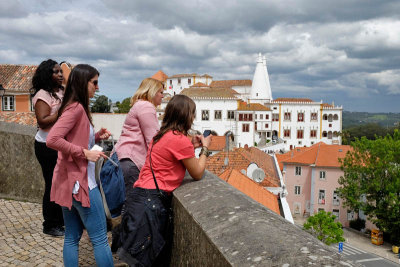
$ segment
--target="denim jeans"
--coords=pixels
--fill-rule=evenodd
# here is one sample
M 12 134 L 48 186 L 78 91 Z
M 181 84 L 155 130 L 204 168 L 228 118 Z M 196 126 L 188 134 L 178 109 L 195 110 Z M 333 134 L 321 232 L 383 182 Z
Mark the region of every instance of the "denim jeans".
M 83 226 L 86 228 L 94 249 L 94 254 L 97 266 L 102 267 L 107 267 L 114 266 L 112 255 L 107 236 L 107 228 L 105 214 L 101 196 L 99 189 L 97 187 L 89 191 L 90 207 L 82 207 L 81 203 L 73 199 L 71 210 L 65 207 L 62 208 L 65 226 L 65 235 L 63 255 L 64 265 L 67 267 L 78 267 L 78 259 L 79 243 L 83 230 Z

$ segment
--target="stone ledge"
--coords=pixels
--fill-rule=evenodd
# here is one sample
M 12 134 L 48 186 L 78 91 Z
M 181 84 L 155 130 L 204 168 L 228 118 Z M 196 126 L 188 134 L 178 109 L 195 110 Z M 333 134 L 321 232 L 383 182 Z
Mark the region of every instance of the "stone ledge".
M 309 234 L 253 200 L 209 172 L 207 172 L 202 180 L 195 182 L 187 175 L 182 186 L 175 191 L 173 201 L 175 216 L 174 244 L 172 266 L 304 266 L 308 265 L 325 266 L 361 266 L 344 259 L 341 255 Z

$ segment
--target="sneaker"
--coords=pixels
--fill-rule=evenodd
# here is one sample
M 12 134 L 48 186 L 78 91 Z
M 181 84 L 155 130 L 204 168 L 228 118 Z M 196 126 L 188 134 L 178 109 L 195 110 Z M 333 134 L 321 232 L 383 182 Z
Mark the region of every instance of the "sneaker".
M 43 233 L 49 235 L 56 237 L 64 236 L 64 234 L 65 232 L 63 227 L 55 227 L 51 228 L 45 228 L 43 229 Z

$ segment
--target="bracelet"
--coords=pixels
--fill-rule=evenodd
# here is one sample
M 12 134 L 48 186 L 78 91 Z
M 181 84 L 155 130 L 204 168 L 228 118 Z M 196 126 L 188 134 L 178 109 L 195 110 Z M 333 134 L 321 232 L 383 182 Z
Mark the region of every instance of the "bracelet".
M 204 146 L 203 146 L 199 154 L 199 158 L 201 155 L 205 155 L 207 158 L 211 153 L 208 149 L 208 148 Z

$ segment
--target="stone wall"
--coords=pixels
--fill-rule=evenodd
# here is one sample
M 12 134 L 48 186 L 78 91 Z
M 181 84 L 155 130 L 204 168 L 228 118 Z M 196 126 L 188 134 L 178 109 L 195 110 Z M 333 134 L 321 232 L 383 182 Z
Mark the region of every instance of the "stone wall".
M 193 181 L 189 176 L 185 177 L 183 185 L 174 192 L 173 204 L 174 210 L 174 241 L 171 266 L 310 266 L 360 266 L 343 260 L 338 253 L 302 230 L 240 192 L 216 176 L 206 172 L 205 177 L 199 181 Z M 44 185 L 40 166 L 37 161 L 34 152 L 34 140 L 35 128 L 0 122 L 0 197 L 5 198 L 20 199 L 35 202 L 41 202 Z
M 0 122 L 0 197 L 37 202 L 41 202 L 44 189 L 44 182 L 41 169 L 34 152 L 34 136 L 36 132 L 36 128 L 35 127 L 16 124 L 12 123 Z

